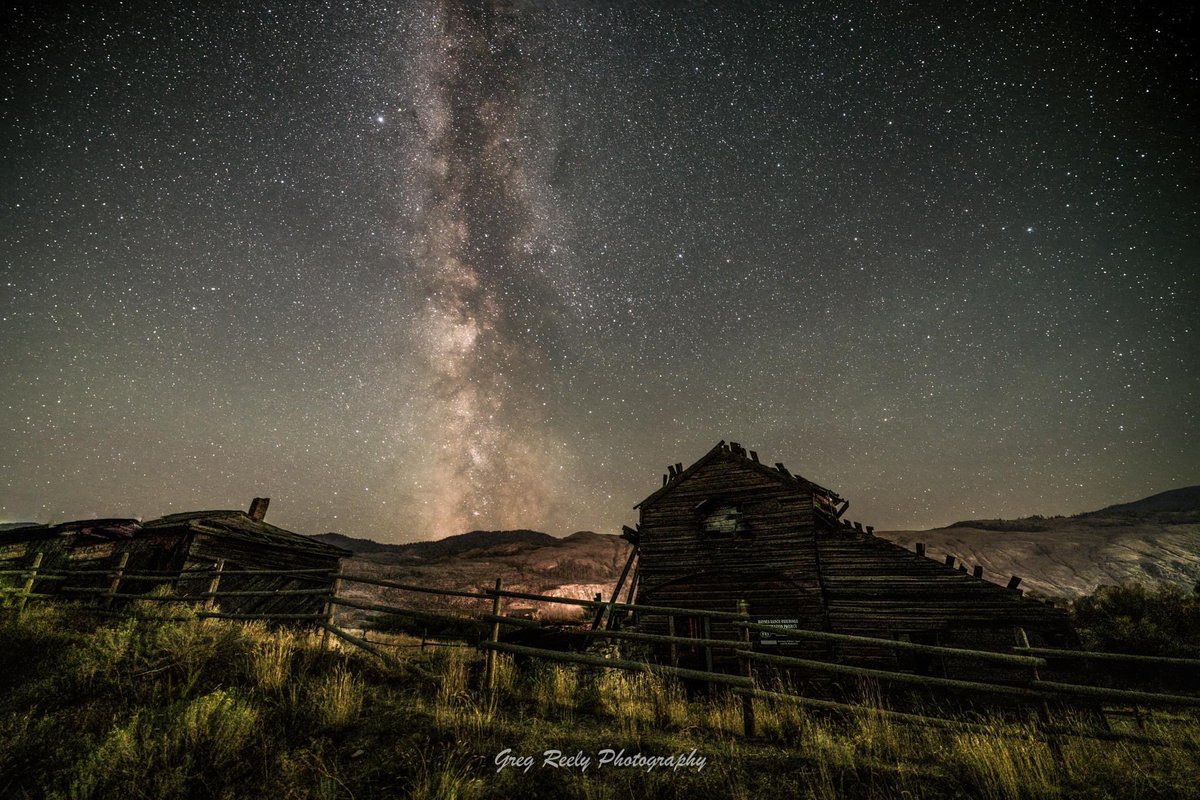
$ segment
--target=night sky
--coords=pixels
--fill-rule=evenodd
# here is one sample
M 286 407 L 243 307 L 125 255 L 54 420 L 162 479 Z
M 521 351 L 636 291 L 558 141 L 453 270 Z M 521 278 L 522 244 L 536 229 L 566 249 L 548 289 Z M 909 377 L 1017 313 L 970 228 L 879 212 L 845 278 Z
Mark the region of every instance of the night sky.
M 273 497 L 269 520 L 292 529 L 400 541 L 494 528 L 615 531 L 638 518 L 630 507 L 657 488 L 667 463 L 691 463 L 721 439 L 736 441 L 851 499 L 849 517 L 883 528 L 925 527 L 970 518 L 1079 512 L 1200 481 L 1200 204 L 1195 15 L 1182 4 L 1018 3 L 503 4 L 347 2 L 21 4 L 0 34 L 0 522 L 246 507 L 255 494 Z

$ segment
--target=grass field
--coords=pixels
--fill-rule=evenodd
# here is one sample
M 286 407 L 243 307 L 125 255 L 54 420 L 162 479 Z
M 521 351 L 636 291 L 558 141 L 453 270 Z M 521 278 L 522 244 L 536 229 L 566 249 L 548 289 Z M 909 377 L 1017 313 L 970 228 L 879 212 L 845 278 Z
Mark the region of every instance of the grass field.
M 1194 798 L 1200 795 L 1200 724 L 1195 720 L 1152 721 L 1144 733 L 1165 739 L 1162 745 L 1067 737 L 1052 746 L 1031 725 L 995 719 L 967 732 L 893 723 L 868 709 L 848 720 L 813 716 L 796 707 L 756 702 L 760 736 L 744 741 L 739 698 L 689 702 L 680 686 L 653 676 L 514 663 L 501 657 L 495 693 L 478 691 L 481 656 L 469 649 L 396 648 L 397 657 L 387 665 L 361 651 L 323 646 L 320 634 L 270 631 L 261 625 L 191 619 L 179 607 L 143 603 L 136 618 L 101 618 L 64 605 L 34 605 L 19 619 L 9 610 L 0 620 L 0 797 L 5 798 L 558 798 L 696 798 Z M 692 754 L 684 766 L 599 764 L 606 750 L 654 758 Z M 590 764 L 543 766 L 545 750 L 590 758 Z M 505 750 L 512 761 L 498 772 L 497 756 Z

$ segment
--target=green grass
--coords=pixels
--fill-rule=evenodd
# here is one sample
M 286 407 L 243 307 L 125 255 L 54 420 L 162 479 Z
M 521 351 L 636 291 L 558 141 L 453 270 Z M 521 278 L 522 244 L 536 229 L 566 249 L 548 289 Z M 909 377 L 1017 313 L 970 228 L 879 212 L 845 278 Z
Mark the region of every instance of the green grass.
M 389 664 L 354 649 L 323 645 L 321 636 L 216 620 L 170 619 L 187 613 L 146 603 L 138 619 L 100 618 L 65 606 L 33 605 L 21 616 L 0 616 L 0 798 L 511 798 L 756 798 L 1179 798 L 1196 798 L 1200 725 L 1193 717 L 1151 723 L 1147 732 L 1168 741 L 1157 745 L 1063 737 L 1055 748 L 1030 725 L 995 719 L 968 731 L 897 724 L 873 710 L 869 686 L 866 709 L 844 720 L 818 716 L 792 704 L 755 703 L 760 735 L 750 742 L 741 737 L 741 700 L 731 695 L 691 701 L 677 683 L 647 675 L 498 660 L 495 693 L 480 692 L 482 656 L 469 649 L 398 649 Z M 595 766 L 601 747 L 661 757 L 695 750 L 707 760 L 703 770 L 637 770 Z M 543 750 L 591 756 L 589 770 L 540 768 Z M 496 770 L 495 755 L 505 749 L 534 758 L 533 768 Z

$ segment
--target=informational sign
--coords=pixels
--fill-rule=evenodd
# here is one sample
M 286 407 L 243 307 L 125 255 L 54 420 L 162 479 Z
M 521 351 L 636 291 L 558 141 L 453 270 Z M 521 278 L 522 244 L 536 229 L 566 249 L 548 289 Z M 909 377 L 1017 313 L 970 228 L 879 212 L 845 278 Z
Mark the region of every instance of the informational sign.
M 795 641 L 789 637 L 765 631 L 758 631 L 760 646 L 777 646 L 782 643 L 785 644 Z M 759 624 L 781 627 L 799 629 L 798 618 L 760 618 L 755 621 Z

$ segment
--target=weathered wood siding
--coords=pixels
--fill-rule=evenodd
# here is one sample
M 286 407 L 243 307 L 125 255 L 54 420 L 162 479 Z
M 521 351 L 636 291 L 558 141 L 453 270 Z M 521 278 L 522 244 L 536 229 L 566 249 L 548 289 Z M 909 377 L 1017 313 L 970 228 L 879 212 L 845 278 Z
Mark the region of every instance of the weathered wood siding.
M 642 509 L 639 536 L 640 581 L 639 602 L 645 604 L 733 612 L 739 600 L 746 601 L 752 617 L 798 620 L 799 627 L 825 628 L 824 616 L 817 576 L 811 495 L 798 487 L 786 486 L 740 456 L 720 455 L 677 481 L 670 490 Z M 705 515 L 712 513 L 725 517 L 734 504 L 741 510 L 738 532 L 713 532 Z M 737 632 L 730 623 L 713 620 L 710 631 L 714 638 L 737 638 Z M 645 631 L 665 634 L 668 620 L 661 616 L 647 616 L 641 624 Z M 782 647 L 790 654 L 824 652 L 826 648 L 808 643 L 790 643 Z M 714 653 L 714 663 L 728 661 L 727 657 Z M 703 502 L 711 501 L 703 512 L 696 509 Z
M 331 573 L 337 570 L 339 559 L 301 552 L 291 549 L 249 541 L 229 536 L 198 533 L 193 540 L 184 570 L 207 570 L 219 559 L 224 559 L 224 570 L 261 569 L 328 569 Z M 218 598 L 222 612 L 243 614 L 262 613 L 320 614 L 325 602 L 321 595 L 282 595 Z M 222 575 L 218 591 L 269 591 L 331 588 L 333 577 L 310 579 L 295 578 L 284 575 L 230 575 Z M 188 581 L 180 588 L 189 593 L 206 591 L 207 583 L 203 581 Z
M 835 632 L 1004 652 L 1016 644 L 1016 628 L 1023 628 L 1032 642 L 1048 646 L 1071 646 L 1077 641 L 1065 612 L 896 545 L 884 539 L 850 529 L 819 525 L 817 536 L 825 593 L 832 627 Z M 856 645 L 838 645 L 838 656 L 849 661 L 886 667 L 903 666 L 910 660 L 887 649 Z M 1004 668 L 954 664 L 953 672 L 960 675 L 967 671 L 980 677 L 999 677 Z M 934 670 L 951 667 L 934 659 Z
M 656 586 L 687 575 L 709 571 L 716 567 L 728 572 L 759 572 L 767 570 L 788 574 L 811 573 L 816 568 L 811 536 L 813 511 L 811 496 L 780 484 L 737 461 L 715 459 L 679 481 L 670 492 L 642 510 L 639 531 L 640 567 L 644 602 Z M 733 534 L 705 532 L 703 514 L 695 510 L 700 503 L 718 497 L 722 503 L 737 503 L 742 509 L 746 531 Z M 806 538 L 808 547 L 799 546 Z

